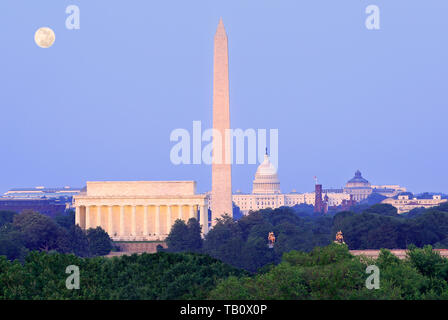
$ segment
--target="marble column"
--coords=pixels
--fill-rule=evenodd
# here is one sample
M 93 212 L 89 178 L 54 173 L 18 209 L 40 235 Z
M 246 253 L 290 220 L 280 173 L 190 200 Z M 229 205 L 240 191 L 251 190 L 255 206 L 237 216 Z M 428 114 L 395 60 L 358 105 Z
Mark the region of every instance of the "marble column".
M 124 236 L 124 232 L 125 232 L 124 228 L 125 226 L 124 222 L 125 216 L 125 206 L 120 206 L 120 236 Z
M 144 213 L 143 230 L 144 236 L 148 236 L 149 233 L 148 228 L 148 206 L 144 206 Z
M 183 213 L 182 211 L 183 207 L 184 206 L 180 205 L 178 207 L 179 212 L 178 210 L 178 219 L 183 220 Z
M 80 214 L 81 216 L 81 208 L 78 206 L 76 206 L 75 211 L 75 225 L 79 225 L 81 228 L 81 219 Z
M 113 232 L 113 206 L 109 206 L 108 209 L 108 231 L 107 231 L 110 237 L 112 237 L 114 233 Z
M 85 228 L 87 231 L 90 227 L 91 229 L 90 217 L 91 219 L 90 214 L 90 206 L 86 206 L 86 219 Z
M 160 205 L 156 205 L 156 209 L 155 226 L 155 233 L 158 237 L 160 234 Z
M 97 207 L 97 211 L 96 226 L 99 227 L 97 226 L 101 227 L 101 206 L 98 205 Z
M 136 207 L 134 204 L 132 207 L 132 214 L 131 227 L 132 225 L 131 230 L 131 234 L 132 236 L 136 236 Z
M 171 206 L 169 205 L 167 205 L 167 211 L 166 228 L 166 234 L 169 234 L 170 230 L 171 230 L 172 216 Z
M 194 216 L 194 212 L 195 210 L 194 205 L 190 205 L 189 208 L 189 219 L 196 217 Z

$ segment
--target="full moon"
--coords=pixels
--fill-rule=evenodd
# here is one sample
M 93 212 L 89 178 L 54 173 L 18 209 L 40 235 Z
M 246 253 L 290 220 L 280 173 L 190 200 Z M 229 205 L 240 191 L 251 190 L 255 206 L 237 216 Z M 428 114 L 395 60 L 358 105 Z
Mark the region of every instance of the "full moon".
M 36 43 L 39 47 L 44 48 L 48 48 L 52 46 L 55 40 L 55 35 L 54 31 L 50 28 L 46 27 L 42 27 L 37 30 L 34 37 Z

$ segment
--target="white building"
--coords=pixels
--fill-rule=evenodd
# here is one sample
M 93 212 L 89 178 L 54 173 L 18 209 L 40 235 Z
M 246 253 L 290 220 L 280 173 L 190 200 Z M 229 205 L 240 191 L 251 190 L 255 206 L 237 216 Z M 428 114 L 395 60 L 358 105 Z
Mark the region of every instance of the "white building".
M 416 198 L 410 199 L 408 195 L 400 195 L 397 199 L 389 198 L 382 201 L 382 203 L 389 204 L 393 206 L 397 209 L 397 213 L 400 214 L 404 213 L 416 208 L 430 208 L 441 204 L 442 203 L 447 202 L 447 199 L 442 199 L 440 195 L 434 195 L 432 199 L 418 199 Z
M 402 187 L 398 185 L 371 185 L 369 181 L 362 177 L 361 171 L 357 170 L 354 177 L 347 182 L 343 190 L 344 193 L 352 194 L 354 200 L 359 202 L 369 197 L 373 193 L 379 194 L 388 197 L 393 197 L 402 192 L 407 192 L 406 188 Z
M 232 198 L 235 205 L 239 207 L 242 213 L 246 215 L 251 211 L 256 211 L 261 209 L 270 208 L 274 209 L 283 206 L 290 206 L 290 207 L 301 204 L 315 205 L 315 192 L 305 193 L 298 193 L 294 191 L 290 193 L 281 193 L 280 184 L 278 177 L 277 170 L 274 165 L 270 162 L 268 155 L 266 153 L 264 160 L 257 169 L 253 183 L 253 188 L 252 193 L 248 194 L 238 192 L 234 194 Z M 321 194 L 323 197 L 328 196 L 328 206 L 337 206 L 341 205 L 343 200 L 350 200 L 350 194 L 330 192 Z

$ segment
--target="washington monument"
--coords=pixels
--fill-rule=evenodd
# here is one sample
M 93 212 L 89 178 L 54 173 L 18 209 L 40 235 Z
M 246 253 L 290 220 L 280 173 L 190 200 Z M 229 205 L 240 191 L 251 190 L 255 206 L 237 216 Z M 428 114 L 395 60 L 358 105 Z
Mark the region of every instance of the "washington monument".
M 228 40 L 222 19 L 220 19 L 214 39 L 214 72 L 213 95 L 213 151 L 212 174 L 212 202 L 211 206 L 212 216 L 212 227 L 216 222 L 216 218 L 220 218 L 224 213 L 233 216 L 232 207 L 231 167 L 230 133 L 229 86 L 228 59 Z

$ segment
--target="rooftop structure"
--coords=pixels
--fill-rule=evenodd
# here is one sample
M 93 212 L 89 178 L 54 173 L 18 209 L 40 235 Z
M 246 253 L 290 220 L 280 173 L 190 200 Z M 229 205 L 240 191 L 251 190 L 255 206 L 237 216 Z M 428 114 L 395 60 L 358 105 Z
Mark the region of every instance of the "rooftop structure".
M 389 198 L 382 201 L 382 203 L 389 204 L 393 206 L 397 209 L 397 213 L 400 214 L 404 213 L 416 208 L 430 208 L 441 204 L 448 201 L 447 199 L 442 199 L 440 195 L 434 195 L 432 199 L 419 199 L 415 197 L 411 199 L 408 195 L 399 195 L 397 199 Z
M 67 186 L 64 187 L 48 188 L 41 186 L 37 187 L 25 188 L 13 188 L 6 192 L 1 198 L 14 199 L 51 199 L 70 198 L 70 199 L 81 191 L 81 188 L 74 188 Z

